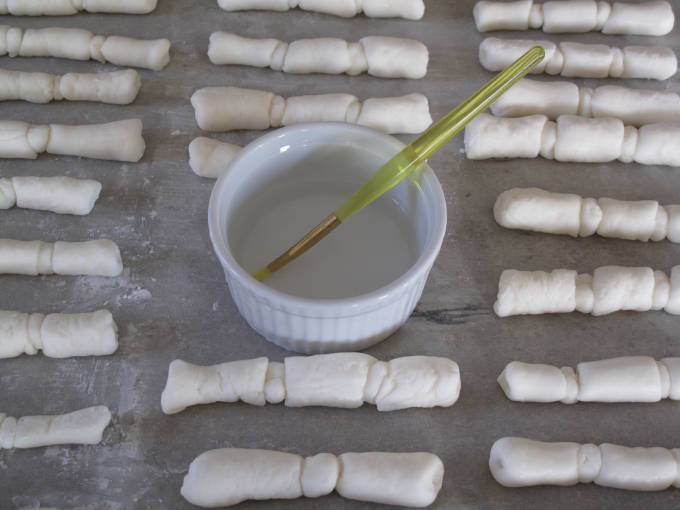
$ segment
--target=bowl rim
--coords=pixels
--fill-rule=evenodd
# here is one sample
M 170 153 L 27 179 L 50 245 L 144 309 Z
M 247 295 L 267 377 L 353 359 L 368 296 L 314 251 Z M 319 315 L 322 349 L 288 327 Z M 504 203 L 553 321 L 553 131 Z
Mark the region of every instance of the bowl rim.
M 236 261 L 229 248 L 225 233 L 221 232 L 219 214 L 220 198 L 242 160 L 266 146 L 284 138 L 308 131 L 336 133 L 351 131 L 378 139 L 394 146 L 395 154 L 407 145 L 394 137 L 367 127 L 338 122 L 316 122 L 297 124 L 277 129 L 261 136 L 246 146 L 230 161 L 217 180 L 212 190 L 208 207 L 208 222 L 210 238 L 216 255 L 226 273 L 252 292 L 260 300 L 264 301 L 273 308 L 302 316 L 316 317 L 323 316 L 349 316 L 361 314 L 387 305 L 397 299 L 425 273 L 429 272 L 439 252 L 445 235 L 447 219 L 446 199 L 438 178 L 427 162 L 422 167 L 421 186 L 430 199 L 426 202 L 433 210 L 432 234 L 425 244 L 418 258 L 409 269 L 392 282 L 370 292 L 353 297 L 316 299 L 297 296 L 274 289 L 255 279 Z M 291 307 L 297 308 L 297 312 L 292 312 Z

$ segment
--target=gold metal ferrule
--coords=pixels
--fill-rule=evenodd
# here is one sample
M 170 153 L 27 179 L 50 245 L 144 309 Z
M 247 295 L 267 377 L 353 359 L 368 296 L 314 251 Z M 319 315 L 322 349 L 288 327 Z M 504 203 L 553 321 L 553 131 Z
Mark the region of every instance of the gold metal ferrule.
M 327 217 L 296 243 L 280 256 L 254 275 L 258 280 L 262 281 L 270 274 L 281 268 L 313 247 L 342 223 L 340 219 L 333 213 Z

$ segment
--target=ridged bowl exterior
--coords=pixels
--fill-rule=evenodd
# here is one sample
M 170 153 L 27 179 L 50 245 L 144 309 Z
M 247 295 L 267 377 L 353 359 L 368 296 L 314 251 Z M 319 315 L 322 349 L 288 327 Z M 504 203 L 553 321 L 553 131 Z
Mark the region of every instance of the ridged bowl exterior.
M 265 135 L 242 150 L 224 171 L 218 180 L 211 196 L 208 215 L 211 241 L 224 270 L 230 292 L 239 311 L 253 329 L 270 341 L 288 350 L 306 354 L 362 350 L 388 337 L 406 322 L 420 298 L 429 274 L 441 247 L 446 227 L 446 201 L 440 185 L 433 171 L 424 164 L 417 186 L 422 198 L 414 212 L 419 231 L 424 237 L 419 258 L 408 271 L 391 283 L 368 294 L 344 299 L 312 300 L 284 294 L 257 281 L 238 264 L 230 250 L 227 233 L 228 215 L 237 212 L 233 200 L 238 199 L 239 189 L 254 185 L 252 169 L 265 160 L 269 166 L 280 150 L 297 144 L 306 150 L 324 150 L 325 144 L 338 141 L 357 151 L 369 146 L 387 159 L 403 148 L 404 144 L 390 136 L 362 127 L 339 123 L 312 123 L 286 127 Z
M 271 342 L 291 351 L 308 354 L 363 350 L 385 339 L 402 326 L 411 315 L 422 294 L 427 278 L 432 266 L 429 266 L 419 278 L 415 279 L 390 301 L 371 309 L 360 311 L 350 315 L 332 316 L 321 314 L 314 315 L 294 307 L 287 307 L 285 303 L 276 305 L 263 296 L 242 285 L 227 272 L 226 277 L 231 295 L 241 314 L 252 328 Z

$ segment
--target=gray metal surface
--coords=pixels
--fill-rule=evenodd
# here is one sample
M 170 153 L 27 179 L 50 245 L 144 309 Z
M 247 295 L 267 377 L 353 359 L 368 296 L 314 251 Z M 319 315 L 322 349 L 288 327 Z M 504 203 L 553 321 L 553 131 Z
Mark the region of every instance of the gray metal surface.
M 18 209 L 0 212 L 0 236 L 20 239 L 77 240 L 108 236 L 120 245 L 127 270 L 118 278 L 0 276 L 0 308 L 45 312 L 111 309 L 120 327 L 120 350 L 110 357 L 57 360 L 39 356 L 0 360 L 0 410 L 14 416 L 68 411 L 95 404 L 107 404 L 116 416 L 101 445 L 0 451 L 0 510 L 53 506 L 62 509 L 190 509 L 178 492 L 189 462 L 204 450 L 226 446 L 272 448 L 304 454 L 369 450 L 428 450 L 440 455 L 446 466 L 445 484 L 433 509 L 586 508 L 680 508 L 680 491 L 635 493 L 584 485 L 568 488 L 504 489 L 491 478 L 487 466 L 489 447 L 500 436 L 521 435 L 539 439 L 680 447 L 680 403 L 669 401 L 653 404 L 520 404 L 507 401 L 494 380 L 506 363 L 514 359 L 563 365 L 626 354 L 680 355 L 680 319 L 660 312 L 620 313 L 598 318 L 578 314 L 500 319 L 491 314 L 499 273 L 505 268 L 530 269 L 575 268 L 584 272 L 604 264 L 647 265 L 667 271 L 680 261 L 680 246 L 665 242 L 647 244 L 599 238 L 577 239 L 504 230 L 495 224 L 490 210 L 498 193 L 513 186 L 537 186 L 556 191 L 680 203 L 680 175 L 673 169 L 620 163 L 581 165 L 545 161 L 475 162 L 465 160 L 460 135 L 430 161 L 445 189 L 450 212 L 447 237 L 416 313 L 400 331 L 368 352 L 382 359 L 419 353 L 455 358 L 462 370 L 462 397 L 453 408 L 379 413 L 371 406 L 355 410 L 217 405 L 196 407 L 171 417 L 162 414 L 159 402 L 169 362 L 176 358 L 204 364 L 260 356 L 278 360 L 288 354 L 263 340 L 251 330 L 235 309 L 209 241 L 205 211 L 213 182 L 196 177 L 188 168 L 186 146 L 199 133 L 188 98 L 199 87 L 224 84 L 270 89 L 284 95 L 345 91 L 364 97 L 423 91 L 430 99 L 433 117 L 439 118 L 491 76 L 477 62 L 477 46 L 483 38 L 472 25 L 472 0 L 429 0 L 423 21 L 345 19 L 305 12 L 232 14 L 219 10 L 214 0 L 162 0 L 152 16 L 83 15 L 59 18 L 0 18 L 0 23 L 26 27 L 65 26 L 143 38 L 168 37 L 172 42 L 172 62 L 163 72 L 141 71 L 143 87 L 137 101 L 129 107 L 67 102 L 38 105 L 17 102 L 0 104 L 0 118 L 36 122 L 93 123 L 141 116 L 148 150 L 140 164 L 125 164 L 46 155 L 35 161 L 0 160 L 0 175 L 67 175 L 100 179 L 105 187 L 92 215 L 80 218 Z M 211 66 L 206 55 L 208 36 L 215 29 L 291 40 L 311 36 L 339 36 L 352 40 L 371 33 L 411 37 L 424 41 L 431 50 L 430 72 L 424 81 L 383 80 L 366 76 L 290 76 L 268 70 Z M 678 30 L 665 38 L 619 37 L 594 34 L 549 37 L 541 32 L 505 33 L 502 37 L 563 39 L 624 44 L 680 45 Z M 108 65 L 52 59 L 4 59 L 0 65 L 9 69 L 57 72 L 110 70 Z M 375 506 L 331 496 L 322 499 L 247 503 L 242 509 L 367 509 Z M 625 85 L 679 90 L 677 79 L 667 83 L 620 80 Z M 255 131 L 219 135 L 224 141 L 245 144 L 259 136 Z M 581 85 L 594 86 L 607 80 L 576 80 Z

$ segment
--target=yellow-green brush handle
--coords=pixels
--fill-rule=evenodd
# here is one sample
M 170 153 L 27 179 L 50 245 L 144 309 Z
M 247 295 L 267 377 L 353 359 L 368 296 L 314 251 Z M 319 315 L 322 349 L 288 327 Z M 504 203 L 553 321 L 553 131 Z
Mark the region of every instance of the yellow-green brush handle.
M 334 213 L 340 221 L 344 221 L 390 189 L 419 167 L 435 152 L 461 130 L 476 116 L 484 110 L 509 88 L 528 73 L 545 58 L 545 53 L 542 47 L 537 46 L 532 48 L 507 68 L 496 76 L 465 101 L 458 106 L 385 164 L 344 203 Z

